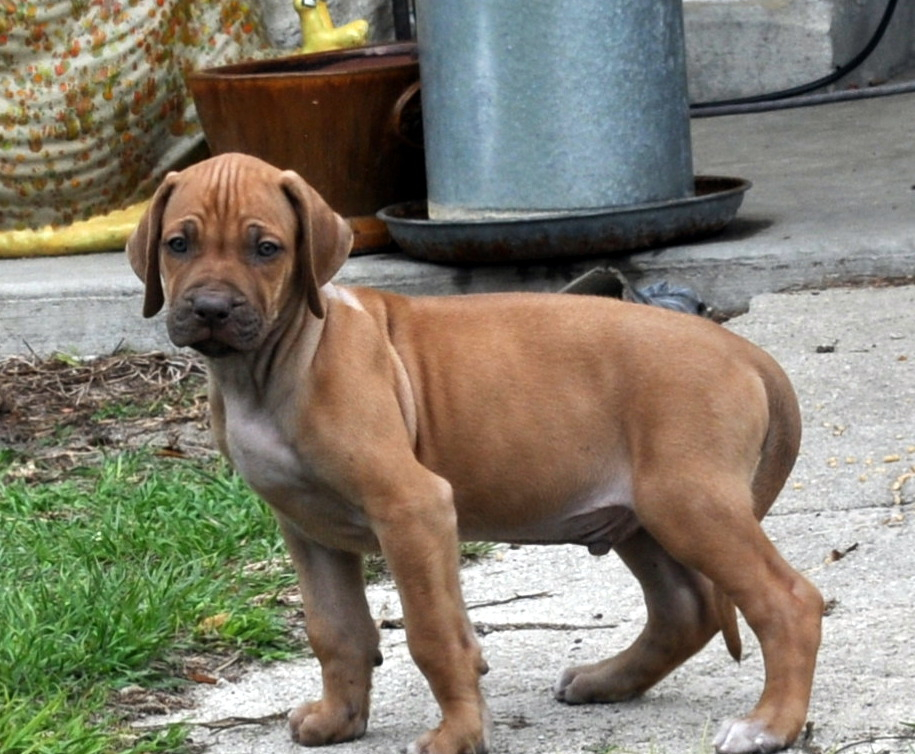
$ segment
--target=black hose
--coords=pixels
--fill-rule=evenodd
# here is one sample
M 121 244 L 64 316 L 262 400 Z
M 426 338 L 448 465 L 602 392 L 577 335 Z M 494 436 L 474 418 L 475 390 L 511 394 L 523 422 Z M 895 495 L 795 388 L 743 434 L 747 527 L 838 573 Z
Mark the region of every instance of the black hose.
M 859 67 L 871 54 L 881 41 L 897 7 L 898 0 L 888 0 L 882 17 L 870 40 L 860 52 L 846 64 L 836 69 L 833 73 L 811 82 L 784 90 L 745 97 L 698 103 L 694 103 L 690 106 L 691 114 L 698 117 L 711 114 L 703 111 L 715 109 L 717 114 L 730 114 L 731 110 L 723 111 L 723 108 L 740 107 L 747 105 L 767 104 L 780 100 L 796 98 L 834 83 Z

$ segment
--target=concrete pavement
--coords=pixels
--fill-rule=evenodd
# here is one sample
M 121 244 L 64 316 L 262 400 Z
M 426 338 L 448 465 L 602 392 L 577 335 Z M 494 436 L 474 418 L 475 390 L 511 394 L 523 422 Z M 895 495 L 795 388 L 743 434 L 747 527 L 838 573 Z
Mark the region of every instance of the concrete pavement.
M 796 469 L 764 525 L 784 555 L 820 588 L 829 604 L 810 714 L 811 734 L 804 752 L 915 753 L 915 678 L 912 632 L 915 620 L 915 286 L 874 289 L 846 289 L 765 295 L 755 298 L 749 311 L 726 325 L 775 354 L 790 375 L 800 399 L 806 432 Z M 569 707 L 552 700 L 550 687 L 564 666 L 602 658 L 625 647 L 643 626 L 644 610 L 639 587 L 615 556 L 591 557 L 583 547 L 500 548 L 496 556 L 463 569 L 465 595 L 492 670 L 483 681 L 495 720 L 493 751 L 503 754 L 577 754 L 587 752 L 674 754 L 706 752 L 721 720 L 748 710 L 759 695 L 764 674 L 758 644 L 743 621 L 744 657 L 734 664 L 719 638 L 639 700 L 623 704 Z M 332 747 L 333 754 L 396 752 L 436 721 L 437 707 L 408 654 L 402 629 L 382 629 L 383 666 L 376 669 L 373 714 L 365 739 Z M 197 707 L 168 719 L 213 723 L 231 717 L 270 717 L 320 693 L 320 671 L 315 659 L 303 658 L 194 691 Z M 284 721 L 275 720 L 220 729 L 194 728 L 194 740 L 207 745 L 207 754 L 298 754 L 303 750 L 290 742 Z M 398 618 L 402 613 L 393 585 L 383 583 L 368 590 L 376 618 Z

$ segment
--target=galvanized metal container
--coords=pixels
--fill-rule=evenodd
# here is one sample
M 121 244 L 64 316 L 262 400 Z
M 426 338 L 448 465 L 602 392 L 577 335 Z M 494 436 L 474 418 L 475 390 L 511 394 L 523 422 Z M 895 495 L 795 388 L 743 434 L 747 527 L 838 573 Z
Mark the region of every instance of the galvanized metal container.
M 691 195 L 693 179 L 681 0 L 574 0 L 567 2 L 536 0 L 416 0 L 416 16 L 422 91 L 429 217 L 438 220 L 501 219 L 562 211 L 581 211 L 674 199 Z

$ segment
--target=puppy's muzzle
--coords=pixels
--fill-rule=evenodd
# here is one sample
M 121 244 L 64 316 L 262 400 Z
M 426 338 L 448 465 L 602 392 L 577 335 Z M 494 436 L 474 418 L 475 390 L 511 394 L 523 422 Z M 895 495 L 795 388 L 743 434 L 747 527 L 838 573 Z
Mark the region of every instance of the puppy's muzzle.
M 234 352 L 256 349 L 263 340 L 263 318 L 242 293 L 230 288 L 202 286 L 185 292 L 177 304 L 170 307 L 167 325 L 170 339 L 178 347 L 192 347 L 207 356 L 224 356 Z

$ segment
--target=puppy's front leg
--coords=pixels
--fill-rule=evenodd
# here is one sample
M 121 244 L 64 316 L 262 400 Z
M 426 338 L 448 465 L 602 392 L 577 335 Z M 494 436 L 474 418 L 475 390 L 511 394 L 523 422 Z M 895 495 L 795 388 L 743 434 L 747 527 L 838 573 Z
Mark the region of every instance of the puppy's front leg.
M 291 522 L 276 515 L 298 576 L 309 642 L 322 667 L 323 695 L 321 699 L 298 706 L 290 715 L 291 734 L 296 742 L 309 747 L 359 738 L 365 733 L 369 712 L 372 669 L 381 663 L 378 631 L 373 621 L 365 598 L 362 556 L 355 554 L 326 548 L 302 536 Z
M 377 535 L 401 596 L 408 644 L 412 657 L 426 678 L 442 711 L 442 721 L 438 727 L 424 734 L 407 749 L 410 754 L 481 754 L 488 751 L 491 722 L 479 685 L 479 677 L 488 670 L 466 612 L 459 583 L 459 546 L 456 517 L 450 484 L 423 469 L 409 486 L 409 497 L 386 501 L 383 512 L 375 519 Z

